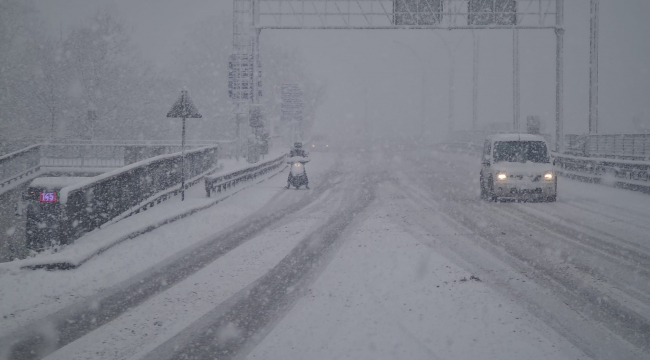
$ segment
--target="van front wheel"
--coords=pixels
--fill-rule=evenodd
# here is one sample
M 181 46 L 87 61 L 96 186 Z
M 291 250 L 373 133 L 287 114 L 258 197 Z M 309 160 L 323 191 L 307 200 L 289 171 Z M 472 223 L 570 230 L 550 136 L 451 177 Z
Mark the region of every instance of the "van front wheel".
M 480 198 L 483 199 L 487 199 L 488 195 L 485 184 L 485 181 L 482 173 L 481 172 L 480 179 Z
M 492 177 L 491 176 L 488 178 L 486 194 L 489 201 L 497 202 L 498 198 L 497 197 L 494 193 L 494 185 Z

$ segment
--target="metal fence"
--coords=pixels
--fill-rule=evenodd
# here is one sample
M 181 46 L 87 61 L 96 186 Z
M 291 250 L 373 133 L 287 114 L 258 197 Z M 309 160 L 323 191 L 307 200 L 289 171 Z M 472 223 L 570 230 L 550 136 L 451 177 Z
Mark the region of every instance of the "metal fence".
M 61 226 L 62 235 L 60 238 L 68 242 L 73 240 L 111 220 L 159 192 L 181 184 L 181 153 L 176 153 L 145 160 L 97 177 L 90 182 L 61 189 L 61 201 L 64 205 L 64 213 Z M 190 151 L 185 154 L 185 175 L 190 178 L 197 176 L 210 170 L 216 166 L 218 146 L 211 146 Z
M 210 197 L 212 192 L 220 193 L 242 182 L 254 179 L 261 175 L 265 174 L 282 165 L 286 155 L 283 155 L 273 160 L 268 161 L 261 164 L 227 174 L 211 176 L 206 177 L 205 182 L 205 188 L 207 197 Z
M 566 135 L 565 140 L 565 145 L 566 153 L 579 156 L 596 157 L 606 157 L 635 160 L 645 160 L 650 159 L 650 134 L 600 134 L 596 135 Z

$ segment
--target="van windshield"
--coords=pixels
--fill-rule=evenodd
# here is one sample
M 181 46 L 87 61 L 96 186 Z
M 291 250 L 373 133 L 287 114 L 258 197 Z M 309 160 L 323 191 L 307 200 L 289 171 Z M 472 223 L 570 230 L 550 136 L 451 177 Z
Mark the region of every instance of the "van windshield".
M 523 163 L 527 162 L 542 163 L 546 163 L 550 162 L 547 152 L 546 144 L 542 141 L 499 141 L 494 143 L 493 161 L 496 163 L 501 162 L 516 162 Z

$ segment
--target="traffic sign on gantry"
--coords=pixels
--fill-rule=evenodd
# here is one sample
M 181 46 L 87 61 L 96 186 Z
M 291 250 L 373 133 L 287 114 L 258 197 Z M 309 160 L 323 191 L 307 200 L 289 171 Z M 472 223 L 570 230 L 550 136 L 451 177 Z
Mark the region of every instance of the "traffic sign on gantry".
M 257 16 L 256 27 L 262 29 L 380 29 L 402 28 L 483 29 L 525 28 L 529 29 L 552 28 L 556 26 L 556 0 L 255 0 L 259 2 L 259 12 Z

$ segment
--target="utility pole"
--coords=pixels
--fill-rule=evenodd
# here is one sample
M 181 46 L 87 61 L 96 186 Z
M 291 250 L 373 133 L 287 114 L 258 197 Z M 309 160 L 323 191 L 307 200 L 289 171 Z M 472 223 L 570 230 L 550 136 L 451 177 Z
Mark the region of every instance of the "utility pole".
M 591 0 L 590 39 L 590 81 L 589 104 L 589 134 L 598 134 L 598 72 L 599 68 L 598 59 L 599 29 L 599 6 L 600 0 Z

